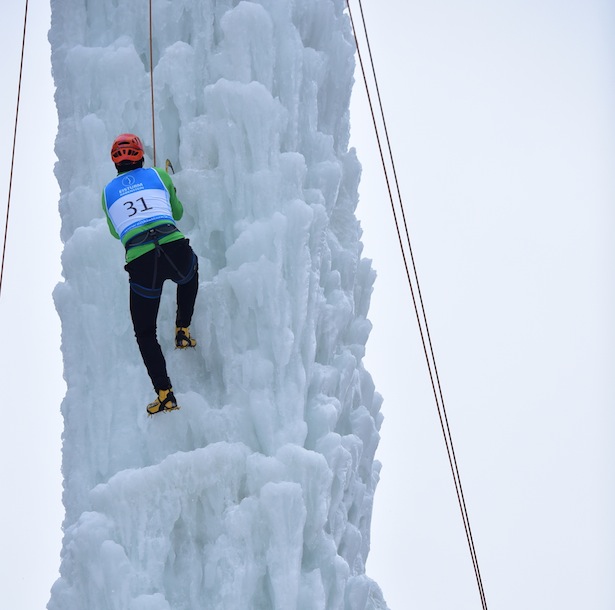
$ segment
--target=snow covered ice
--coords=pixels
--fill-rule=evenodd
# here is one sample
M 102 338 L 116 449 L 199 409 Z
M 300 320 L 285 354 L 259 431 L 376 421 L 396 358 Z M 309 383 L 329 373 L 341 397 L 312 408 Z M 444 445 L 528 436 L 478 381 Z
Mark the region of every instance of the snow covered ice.
M 151 122 L 148 3 L 135 0 L 52 0 L 51 46 L 59 124 L 56 173 L 60 185 L 64 280 L 53 293 L 61 319 L 65 380 L 63 458 L 65 520 L 60 575 L 52 590 L 48 610 L 255 610 L 386 609 L 379 587 L 365 573 L 373 498 L 379 471 L 375 453 L 379 438 L 381 399 L 362 363 L 370 326 L 367 316 L 374 275 L 369 260 L 361 258 L 360 227 L 354 214 L 361 165 L 349 148 L 349 103 L 354 71 L 354 43 L 343 0 L 153 0 L 153 48 L 157 166 L 169 157 L 176 173 L 172 176 L 186 213 L 179 224 L 199 257 L 201 286 L 191 330 L 198 343 L 196 350 L 173 350 L 175 303 L 174 284 L 165 286 L 157 330 L 181 410 L 148 418 L 144 408 L 154 395 L 134 338 L 128 308 L 128 284 L 121 244 L 110 236 L 100 205 L 100 189 L 115 175 L 108 151 L 117 133 L 138 133 L 146 144 L 147 166 L 153 165 L 154 143 Z

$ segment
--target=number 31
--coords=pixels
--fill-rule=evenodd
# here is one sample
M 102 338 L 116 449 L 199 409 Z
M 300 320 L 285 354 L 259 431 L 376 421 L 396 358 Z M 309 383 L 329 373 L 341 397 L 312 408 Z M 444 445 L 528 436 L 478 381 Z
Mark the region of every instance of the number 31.
M 131 217 L 140 212 L 142 212 L 153 209 L 148 207 L 143 197 L 141 197 L 136 200 L 136 202 L 141 202 L 141 209 L 137 209 L 135 206 L 135 202 L 131 201 L 126 201 L 122 204 L 126 207 L 129 212 L 128 216 Z

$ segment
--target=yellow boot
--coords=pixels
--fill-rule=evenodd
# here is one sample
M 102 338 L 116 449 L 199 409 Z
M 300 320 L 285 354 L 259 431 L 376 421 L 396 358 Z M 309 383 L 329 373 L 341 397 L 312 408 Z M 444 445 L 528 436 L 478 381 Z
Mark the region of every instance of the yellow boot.
M 155 401 L 149 404 L 146 409 L 149 416 L 153 415 L 163 411 L 169 411 L 176 410 L 180 408 L 177 403 L 171 387 L 171 389 L 157 390 L 158 396 Z
M 176 327 L 176 331 L 175 342 L 176 349 L 184 349 L 190 347 L 194 348 L 196 345 L 196 340 L 190 337 L 190 332 L 188 327 Z

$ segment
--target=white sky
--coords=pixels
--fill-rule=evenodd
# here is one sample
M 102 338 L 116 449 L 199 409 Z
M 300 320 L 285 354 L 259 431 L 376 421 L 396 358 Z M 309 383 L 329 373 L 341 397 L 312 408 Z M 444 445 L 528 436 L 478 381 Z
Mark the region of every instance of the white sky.
M 615 154 L 614 10 L 609 0 L 550 0 L 506 2 L 435 0 L 424 2 L 392 0 L 385 11 L 364 0 L 366 16 L 463 483 L 489 607 L 501 609 L 612 610 L 615 604 L 614 382 L 615 348 L 613 318 Z M 47 40 L 49 8 L 44 0 L 31 0 L 8 242 L 0 306 L 0 358 L 6 413 L 0 433 L 2 468 L 0 608 L 27 610 L 44 607 L 59 564 L 62 519 L 60 461 L 62 423 L 58 408 L 64 394 L 58 320 L 50 295 L 60 276 L 58 189 L 53 173 L 56 121 Z M 365 251 L 379 273 L 369 315 L 374 325 L 365 361 L 384 400 L 382 439 L 377 457 L 384 465 L 377 493 L 368 573 L 381 585 L 391 610 L 460 610 L 481 608 L 399 253 L 364 96 L 358 82 L 351 116 L 353 136 L 364 170 L 358 214 L 363 223 Z M 0 206 L 4 223 L 24 8 L 13 3 L 3 13 L 4 92 L 0 100 Z

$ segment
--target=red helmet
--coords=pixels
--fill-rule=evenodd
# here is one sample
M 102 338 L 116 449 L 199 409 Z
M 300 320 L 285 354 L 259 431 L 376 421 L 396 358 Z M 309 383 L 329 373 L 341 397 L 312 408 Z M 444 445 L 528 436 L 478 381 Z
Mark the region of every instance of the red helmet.
M 114 141 L 111 150 L 111 157 L 114 163 L 116 164 L 127 161 L 134 162 L 138 162 L 144 158 L 144 151 L 142 142 L 138 136 L 129 133 L 125 133 L 118 136 Z

